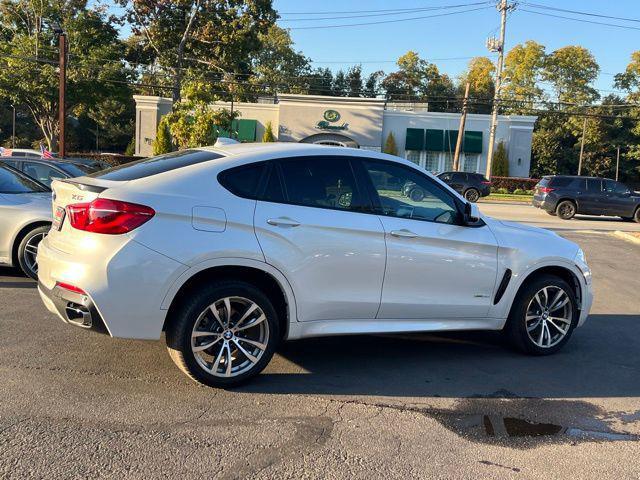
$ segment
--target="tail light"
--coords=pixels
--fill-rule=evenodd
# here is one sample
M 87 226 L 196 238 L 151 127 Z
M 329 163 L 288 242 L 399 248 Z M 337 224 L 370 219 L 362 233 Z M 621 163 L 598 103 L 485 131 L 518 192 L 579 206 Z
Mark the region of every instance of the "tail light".
M 86 295 L 86 292 L 80 288 L 76 286 L 66 283 L 60 282 L 56 282 L 56 286 L 63 289 L 76 293 L 84 295 Z
M 81 230 L 95 233 L 110 234 L 120 234 L 129 232 L 143 225 L 155 215 L 155 211 L 147 206 L 126 202 L 102 198 L 98 198 L 88 203 L 80 203 L 67 206 L 68 217 L 72 227 Z
M 548 187 L 538 187 L 539 192 L 544 193 L 546 194 L 551 192 L 554 191 L 554 188 Z

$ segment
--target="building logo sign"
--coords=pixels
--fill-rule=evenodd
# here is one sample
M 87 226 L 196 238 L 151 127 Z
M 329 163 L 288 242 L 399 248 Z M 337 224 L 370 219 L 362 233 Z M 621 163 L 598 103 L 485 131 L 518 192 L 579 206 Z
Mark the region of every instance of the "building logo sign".
M 316 129 L 327 130 L 348 130 L 348 123 L 334 124 L 339 121 L 341 117 L 340 113 L 335 110 L 329 109 L 324 112 L 323 116 L 324 120 L 319 121 L 316 125 Z

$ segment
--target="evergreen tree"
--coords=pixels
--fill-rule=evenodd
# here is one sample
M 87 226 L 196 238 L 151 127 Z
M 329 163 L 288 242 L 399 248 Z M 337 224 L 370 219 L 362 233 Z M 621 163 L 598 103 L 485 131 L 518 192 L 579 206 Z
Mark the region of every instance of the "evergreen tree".
M 493 160 L 492 171 L 493 176 L 505 177 L 509 176 L 509 164 L 508 155 L 505 147 L 504 142 L 500 141 L 498 144 L 495 155 Z
M 391 155 L 397 155 L 398 153 L 397 145 L 395 139 L 393 132 L 389 132 L 383 149 L 383 152 Z
M 172 151 L 171 135 L 170 134 L 168 123 L 164 119 L 159 122 L 157 131 L 156 138 L 153 143 L 153 155 L 158 155 L 168 153 Z
M 263 134 L 262 138 L 262 142 L 275 142 L 276 140 L 273 132 L 271 120 L 266 125 L 264 134 Z

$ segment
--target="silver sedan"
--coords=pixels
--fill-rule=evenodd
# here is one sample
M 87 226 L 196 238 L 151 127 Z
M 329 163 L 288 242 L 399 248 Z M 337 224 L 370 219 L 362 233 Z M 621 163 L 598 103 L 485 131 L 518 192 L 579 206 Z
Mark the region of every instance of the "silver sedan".
M 36 259 L 38 245 L 48 232 L 52 221 L 51 193 L 48 188 L 18 171 L 0 162 L 0 264 L 19 267 L 31 278 L 37 279 L 38 266 Z

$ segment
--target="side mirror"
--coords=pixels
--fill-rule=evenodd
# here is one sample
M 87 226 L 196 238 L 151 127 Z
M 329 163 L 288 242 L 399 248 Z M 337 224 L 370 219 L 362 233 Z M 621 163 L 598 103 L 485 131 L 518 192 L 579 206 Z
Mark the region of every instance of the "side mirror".
M 477 204 L 466 202 L 464 209 L 464 223 L 468 225 L 473 225 L 478 223 L 481 219 L 481 215 Z

